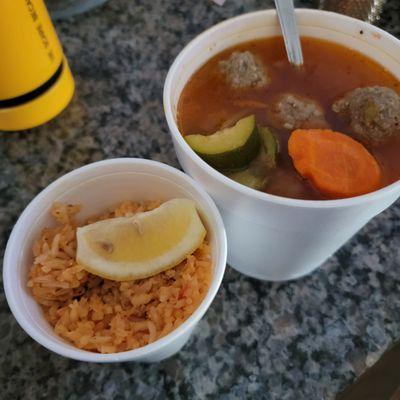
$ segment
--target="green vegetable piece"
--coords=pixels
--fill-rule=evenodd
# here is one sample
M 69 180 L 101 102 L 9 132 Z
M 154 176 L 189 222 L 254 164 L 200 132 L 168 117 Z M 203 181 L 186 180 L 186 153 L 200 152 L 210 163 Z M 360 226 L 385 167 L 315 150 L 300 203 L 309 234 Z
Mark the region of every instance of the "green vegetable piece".
M 228 177 L 237 182 L 241 184 L 256 190 L 261 190 L 265 185 L 267 181 L 267 177 L 265 176 L 258 176 L 254 174 L 249 170 L 251 169 L 246 169 L 244 170 L 235 172 L 227 175 Z
M 258 127 L 258 129 L 264 151 L 263 159 L 267 163 L 269 168 L 272 168 L 276 166 L 276 161 L 278 150 L 278 143 L 272 132 L 266 127 Z
M 254 115 L 249 116 L 241 119 L 232 127 L 220 130 L 210 135 L 200 135 L 198 134 L 185 136 L 185 139 L 189 145 L 202 159 L 215 168 L 223 171 L 240 169 L 245 167 L 256 157 L 259 152 L 260 146 L 260 138 L 256 124 Z
M 375 119 L 379 117 L 379 109 L 377 105 L 374 101 L 369 101 L 367 102 L 366 102 L 364 110 L 363 109 L 365 119 L 366 121 L 371 122 L 375 120 Z
M 262 190 L 265 186 L 268 180 L 268 176 L 271 170 L 276 167 L 278 148 L 278 142 L 270 130 L 266 127 L 258 127 L 258 131 L 262 145 L 258 155 L 250 163 L 246 169 L 228 174 L 227 176 L 237 182 L 256 190 Z

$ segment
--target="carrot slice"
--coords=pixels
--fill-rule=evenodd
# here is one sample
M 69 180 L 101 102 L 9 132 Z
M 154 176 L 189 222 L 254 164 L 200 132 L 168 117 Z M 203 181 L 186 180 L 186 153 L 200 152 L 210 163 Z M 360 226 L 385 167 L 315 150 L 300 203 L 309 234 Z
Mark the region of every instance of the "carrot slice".
M 289 153 L 296 169 L 302 177 L 307 179 L 323 194 L 330 198 L 345 198 L 364 194 L 378 189 L 381 183 L 382 172 L 376 160 L 361 143 L 342 133 L 330 130 L 316 129 L 303 130 L 299 129 L 292 132 L 288 144 Z

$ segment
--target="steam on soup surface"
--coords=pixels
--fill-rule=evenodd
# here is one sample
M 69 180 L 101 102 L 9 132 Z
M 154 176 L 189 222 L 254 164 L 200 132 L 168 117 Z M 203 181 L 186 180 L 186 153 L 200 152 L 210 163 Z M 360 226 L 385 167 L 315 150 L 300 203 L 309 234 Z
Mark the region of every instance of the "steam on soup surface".
M 288 64 L 282 38 L 276 37 L 248 42 L 228 49 L 206 62 L 191 78 L 182 92 L 178 107 L 178 126 L 189 145 L 208 163 L 221 172 L 240 183 L 265 192 L 285 197 L 311 200 L 350 197 L 372 191 L 400 179 L 400 82 L 380 65 L 359 53 L 334 43 L 312 38 L 302 38 L 305 66 L 297 70 Z

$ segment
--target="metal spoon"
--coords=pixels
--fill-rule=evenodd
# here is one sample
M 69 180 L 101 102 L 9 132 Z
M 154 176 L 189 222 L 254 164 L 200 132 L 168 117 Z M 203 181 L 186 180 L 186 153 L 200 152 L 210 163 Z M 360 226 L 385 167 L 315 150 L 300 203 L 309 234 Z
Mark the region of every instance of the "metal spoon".
M 288 59 L 290 63 L 296 66 L 303 66 L 303 57 L 301 45 L 300 41 L 293 0 L 275 0 L 275 4 L 284 40 L 287 53 Z

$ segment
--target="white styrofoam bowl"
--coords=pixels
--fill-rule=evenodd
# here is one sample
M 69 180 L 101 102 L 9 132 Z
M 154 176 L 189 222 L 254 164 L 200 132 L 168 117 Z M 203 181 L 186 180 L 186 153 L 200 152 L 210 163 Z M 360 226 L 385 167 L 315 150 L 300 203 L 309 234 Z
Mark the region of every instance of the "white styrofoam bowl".
M 122 158 L 97 162 L 77 169 L 56 180 L 35 197 L 22 213 L 13 229 L 6 247 L 3 266 L 3 281 L 7 300 L 13 314 L 23 329 L 36 341 L 50 350 L 63 356 L 78 360 L 93 362 L 106 362 L 139 361 L 152 362 L 161 360 L 177 352 L 188 340 L 195 326 L 205 313 L 215 296 L 221 283 L 225 269 L 227 253 L 225 230 L 219 213 L 214 203 L 205 191 L 197 186 L 192 179 L 180 171 L 158 162 L 142 159 Z M 179 327 L 164 337 L 144 347 L 124 352 L 108 354 L 99 354 L 79 349 L 59 337 L 45 319 L 41 309 L 27 287 L 28 272 L 33 260 L 32 251 L 33 244 L 40 234 L 43 228 L 54 225 L 50 212 L 52 204 L 58 201 L 83 205 L 82 211 L 78 216 L 82 219 L 101 212 L 125 200 L 150 200 L 159 199 L 166 200 L 177 197 L 190 198 L 196 202 L 203 221 L 207 228 L 212 249 L 213 277 L 210 287 L 203 301 L 191 316 Z
M 266 10 L 247 14 L 227 20 L 205 31 L 188 44 L 176 58 L 168 73 L 164 88 L 164 109 L 176 152 L 183 169 L 204 187 L 214 199 L 221 212 L 227 233 L 229 250 L 228 263 L 237 270 L 247 275 L 264 280 L 281 281 L 300 277 L 313 271 L 373 217 L 385 209 L 400 196 L 400 181 L 372 193 L 348 199 L 320 201 L 290 199 L 264 193 L 243 186 L 226 177 L 208 165 L 192 151 L 179 132 L 176 120 L 179 97 L 189 79 L 207 60 L 227 48 L 250 40 L 281 35 L 276 10 Z M 400 41 L 383 30 L 359 20 L 342 15 L 325 11 L 301 9 L 296 12 L 301 35 L 328 40 L 356 50 L 377 61 L 400 79 Z

